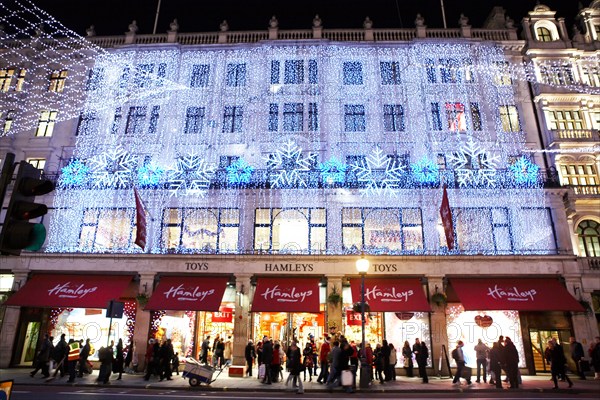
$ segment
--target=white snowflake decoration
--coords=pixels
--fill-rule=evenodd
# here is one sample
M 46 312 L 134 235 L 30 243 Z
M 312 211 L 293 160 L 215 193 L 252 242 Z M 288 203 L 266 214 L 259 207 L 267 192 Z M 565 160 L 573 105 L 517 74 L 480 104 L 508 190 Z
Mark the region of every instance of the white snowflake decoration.
M 363 195 L 396 195 L 395 190 L 400 187 L 402 180 L 402 176 L 405 170 L 405 166 L 395 161 L 382 152 L 383 151 L 378 145 L 369 156 L 353 164 L 350 164 L 350 168 L 357 173 L 357 177 L 358 181 L 366 185 L 361 191 Z
M 496 186 L 498 156 L 493 156 L 487 151 L 479 146 L 470 139 L 460 151 L 449 155 L 449 161 L 452 165 L 455 172 L 459 187 L 469 187 L 482 186 L 487 188 L 491 188 Z
M 115 188 L 113 189 L 125 188 L 130 185 L 133 171 L 137 165 L 138 157 L 129 153 L 121 147 L 117 147 L 94 157 L 89 160 L 92 183 L 94 188 Z
M 216 167 L 212 164 L 208 163 L 203 159 L 196 155 L 183 156 L 178 158 L 176 167 L 167 172 L 167 187 L 171 194 L 176 196 L 181 195 L 196 195 L 202 197 L 206 194 L 209 188 L 211 180 L 215 176 Z
M 290 140 L 282 146 L 284 147 L 278 150 L 266 159 L 267 166 L 271 171 L 269 177 L 269 181 L 272 187 L 308 187 L 304 177 L 299 173 L 311 170 L 311 166 L 316 162 L 316 154 L 309 153 L 306 157 L 302 155 L 302 149 L 297 146 L 292 140 Z

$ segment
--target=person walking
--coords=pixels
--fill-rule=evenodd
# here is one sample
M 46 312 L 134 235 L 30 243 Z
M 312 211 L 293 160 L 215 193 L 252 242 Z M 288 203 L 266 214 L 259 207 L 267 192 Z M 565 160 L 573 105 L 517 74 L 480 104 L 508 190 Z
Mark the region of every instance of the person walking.
M 518 372 L 519 355 L 515 345 L 509 337 L 505 337 L 504 344 L 504 362 L 506 366 L 506 370 L 507 374 L 510 384 L 510 388 L 514 389 L 518 388 L 519 382 L 519 370 Z
M 466 366 L 464 354 L 462 349 L 465 344 L 459 340 L 456 347 L 452 352 L 452 358 L 455 360 L 457 368 L 456 369 L 455 376 L 452 383 L 456 385 L 456 384 L 460 384 L 460 378 L 463 378 L 463 374 Z M 464 377 L 468 385 L 472 384 L 470 378 Z
M 328 336 L 325 336 L 324 341 L 321 346 L 319 352 L 320 373 L 317 379 L 317 383 L 323 384 L 327 382 L 329 371 L 329 366 L 328 357 L 331 350 L 331 347 Z
M 341 373 L 340 366 L 340 360 L 341 350 L 339 341 L 335 340 L 333 343 L 333 346 L 330 353 L 330 360 L 331 358 L 329 373 L 326 384 L 331 391 L 334 386 L 335 381 L 338 380 Z
M 490 364 L 491 376 L 490 380 L 490 384 L 495 384 L 495 387 L 502 389 L 502 380 L 500 379 L 501 371 L 501 365 L 503 364 L 502 355 L 502 350 L 500 346 L 499 342 L 494 342 L 489 352 Z
M 213 367 L 215 367 L 222 368 L 224 364 L 224 355 L 225 347 L 224 340 L 221 338 L 217 340 L 219 341 L 215 341 L 215 344 L 213 348 L 214 353 L 213 356 Z
M 224 361 L 224 365 L 231 365 L 232 360 L 233 344 L 232 336 L 228 334 L 228 336 L 224 343 L 223 357 Z
M 121 338 L 120 338 L 117 343 L 116 348 L 116 354 L 113 365 L 113 372 L 118 375 L 117 379 L 115 380 L 121 380 L 124 367 L 124 359 L 123 342 Z
M 413 353 L 418 360 L 418 354 L 420 350 L 420 345 L 418 337 L 412 350 L 408 340 L 405 341 L 401 351 L 402 351 L 403 361 L 403 365 L 407 377 L 414 377 L 413 369 L 414 365 L 413 360 Z M 412 352 L 415 348 L 416 352 Z
M 388 343 L 387 340 L 383 340 L 382 343 L 381 353 L 382 359 L 382 370 L 384 374 L 384 380 L 381 381 L 381 383 L 384 383 L 384 381 L 390 381 L 391 377 L 389 372 L 390 360 L 390 355 L 391 351 Z
M 89 373 L 88 360 L 90 353 L 91 349 L 90 340 L 91 339 L 87 338 L 84 345 L 81 349 L 79 356 L 79 369 L 77 377 L 82 378 L 84 373 Z
M 273 346 L 270 340 L 266 336 L 263 338 L 262 355 L 262 361 L 265 366 L 265 375 L 261 382 L 265 384 L 271 384 L 271 364 L 273 360 L 273 352 L 274 354 Z
M 245 348 L 245 358 L 247 366 L 246 375 L 247 376 L 252 376 L 253 365 L 256 358 L 256 353 L 254 345 L 252 339 L 249 339 L 248 343 Z
M 483 372 L 483 382 L 487 384 L 487 360 L 490 348 L 484 343 L 483 343 L 482 339 L 478 339 L 477 345 L 475 345 L 474 349 L 476 353 L 476 360 L 477 376 L 476 383 L 480 383 L 481 372 Z
M 175 372 L 178 376 L 179 374 L 179 366 L 180 364 L 178 352 L 175 352 L 172 359 L 172 372 Z
M 206 365 L 208 364 L 208 356 L 210 349 L 210 335 L 205 337 L 205 339 L 202 343 L 201 348 L 200 358 L 200 362 Z
M 416 356 L 416 360 L 418 365 L 419 375 L 422 379 L 422 383 L 428 383 L 428 377 L 426 368 L 429 355 L 428 348 L 425 341 L 420 341 L 420 348 Z
M 144 377 L 144 380 L 148 381 L 151 375 L 156 375 L 160 373 L 160 346 L 157 340 L 153 339 L 150 339 L 150 344 L 148 349 L 146 355 L 147 360 L 146 373 Z
M 61 379 L 66 374 L 67 370 L 67 360 L 69 349 L 67 342 L 65 338 L 66 334 L 61 334 L 60 339 L 56 346 L 54 347 L 53 351 L 53 355 L 52 357 L 57 364 L 57 369 L 59 369 Z
M 567 375 L 565 366 L 567 361 L 562 347 L 554 338 L 549 343 L 551 354 L 551 370 L 552 378 L 554 385 L 553 389 L 558 389 L 558 378 L 563 378 L 568 382 L 568 386 L 570 389 L 573 385 L 573 383 Z
M 392 343 L 389 344 L 390 349 L 389 364 L 389 368 L 390 380 L 396 381 L 396 371 L 397 357 L 397 353 L 396 349 Z
M 42 374 L 43 378 L 48 378 L 50 374 L 49 371 L 49 361 L 53 346 L 52 342 L 48 334 L 45 334 L 42 343 L 41 347 L 37 355 L 35 363 L 35 368 L 30 374 L 31 378 L 35 376 L 40 369 Z
M 571 352 L 571 357 L 575 363 L 577 376 L 578 375 L 582 380 L 586 380 L 585 374 L 582 370 L 580 362 L 584 357 L 584 350 L 582 344 L 576 341 L 572 335 L 569 339 Z
M 112 372 L 112 368 L 114 360 L 113 350 L 111 346 L 106 347 L 101 347 L 98 352 L 99 361 L 101 362 L 99 374 L 97 380 L 98 382 L 106 384 L 109 382 L 109 379 Z
M 309 381 L 312 381 L 313 369 L 314 371 L 313 364 L 313 349 L 310 340 L 306 345 L 302 352 L 304 358 L 303 362 L 304 372 L 303 380 L 306 381 L 306 375 L 308 371 L 309 377 Z M 288 362 L 289 360 L 289 354 L 288 356 Z
M 172 375 L 171 364 L 174 354 L 173 346 L 170 338 L 164 342 L 160 348 L 159 353 L 159 369 L 160 371 L 159 376 L 161 382 L 165 379 L 172 380 Z
M 384 382 L 383 370 L 383 366 L 382 345 L 378 342 L 374 351 L 373 356 L 374 354 L 375 376 L 375 380 L 379 380 L 382 385 Z
M 289 370 L 289 374 L 285 384 L 286 388 L 289 386 L 290 381 L 292 381 L 292 388 L 298 387 L 296 393 L 303 394 L 304 390 L 302 380 L 299 375 L 302 368 L 302 356 L 300 350 L 295 341 L 293 341 L 286 354 L 287 358 L 287 363 Z M 311 367 L 312 365 L 312 347 L 310 343 L 311 342 L 307 342 L 307 347 L 311 352 L 304 356 L 305 367 L 306 369 L 306 362 L 307 358 L 311 360 Z M 308 370 L 311 377 L 312 377 L 312 370 Z
M 80 343 L 71 338 L 68 343 L 69 349 L 68 358 L 67 356 L 68 365 L 69 379 L 66 381 L 69 383 L 75 383 L 75 378 L 77 374 L 76 370 L 77 364 L 80 358 Z

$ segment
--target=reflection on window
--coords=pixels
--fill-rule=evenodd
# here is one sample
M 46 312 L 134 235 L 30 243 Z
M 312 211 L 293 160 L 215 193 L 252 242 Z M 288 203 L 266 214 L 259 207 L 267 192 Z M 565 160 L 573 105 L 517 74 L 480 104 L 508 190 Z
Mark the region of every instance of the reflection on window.
M 97 133 L 98 123 L 98 118 L 97 114 L 95 110 L 86 110 L 81 113 L 78 123 L 77 131 L 77 135 L 81 135 L 92 134 Z
M 37 128 L 35 134 L 36 137 L 52 137 L 53 131 L 57 117 L 58 111 L 42 111 L 40 115 L 40 119 L 39 119 Z
M 423 236 L 421 210 L 417 208 L 395 209 L 389 208 L 342 208 L 342 232 L 343 248 L 347 250 L 354 249 L 358 250 L 367 249 L 383 249 L 394 252 L 417 252 L 423 249 Z
M 283 109 L 283 130 L 287 132 L 295 132 L 303 130 L 303 117 L 304 107 L 302 103 L 285 103 Z
M 446 103 L 445 105 L 447 121 L 447 129 L 451 131 L 458 132 L 466 132 L 465 108 L 462 103 Z
M 380 66 L 381 80 L 382 85 L 397 85 L 401 84 L 400 71 L 400 63 L 396 61 L 392 62 L 380 62 Z
M 556 253 L 556 242 L 552 220 L 549 208 L 520 208 L 512 211 L 513 215 L 512 219 L 513 234 L 515 238 L 514 243 L 515 250 L 524 253 L 529 252 L 539 254 L 552 254 Z
M 125 250 L 131 248 L 134 235 L 135 225 L 134 219 L 135 213 L 135 209 L 85 209 L 79 240 L 79 249 L 84 251 L 99 252 L 111 250 Z
M 389 132 L 404 131 L 405 129 L 404 113 L 403 106 L 399 104 L 392 105 L 391 104 L 387 105 L 384 105 L 384 131 Z
M 185 124 L 184 133 L 201 133 L 202 131 L 203 122 L 205 115 L 205 107 L 188 107 L 186 113 L 186 117 Z
M 243 106 L 226 106 L 224 110 L 223 121 L 222 133 L 234 133 L 242 131 L 243 111 Z
M 139 135 L 143 133 L 143 126 L 146 115 L 147 110 L 147 106 L 138 106 L 134 107 L 130 107 L 129 112 L 127 119 L 125 134 L 130 135 Z
M 504 105 L 499 107 L 500 117 L 502 125 L 502 130 L 505 132 L 520 132 L 520 125 L 516 106 L 512 105 Z
M 254 249 L 261 251 L 270 251 L 286 253 L 290 252 L 311 253 L 318 253 L 326 250 L 326 208 L 306 208 L 288 209 L 274 208 L 272 209 L 256 209 L 255 220 L 255 232 Z
M 508 253 L 512 251 L 513 247 L 513 241 L 509 221 L 508 210 L 504 208 L 457 208 L 452 210 L 455 227 L 458 246 L 462 252 L 481 252 Z M 444 244 L 445 240 L 440 242 Z
M 284 84 L 300 84 L 304 82 L 304 64 L 303 60 L 286 60 L 284 64 Z
M 600 225 L 598 222 L 591 220 L 583 220 L 577 227 L 576 232 L 578 236 L 579 248 L 579 255 L 585 257 L 600 257 Z
M 87 80 L 85 90 L 91 91 L 96 90 L 99 88 L 104 76 L 104 69 L 102 68 L 94 68 L 89 71 Z
M 237 251 L 238 247 L 239 223 L 239 209 L 229 208 L 169 208 L 164 211 L 162 223 L 162 246 L 165 250 L 180 252 L 191 252 L 199 250 L 212 253 L 233 253 Z
M 0 111 L 0 136 L 6 135 L 11 130 L 14 119 L 15 110 L 10 110 L 5 112 L 4 111 Z
M 509 68 L 509 63 L 506 61 L 498 61 L 494 62 L 497 68 L 497 73 L 494 77 L 494 84 L 499 86 L 508 85 L 512 85 L 512 79 Z

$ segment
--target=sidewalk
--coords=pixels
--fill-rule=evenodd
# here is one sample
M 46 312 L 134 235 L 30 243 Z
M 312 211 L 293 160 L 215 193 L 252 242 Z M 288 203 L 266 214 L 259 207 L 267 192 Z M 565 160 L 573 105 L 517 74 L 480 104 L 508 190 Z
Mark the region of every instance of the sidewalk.
M 288 374 L 284 372 L 284 381 L 269 385 L 261 384 L 257 377 L 235 378 L 228 377 L 228 370 L 224 369 L 221 375 L 217 376 L 217 371 L 213 377 L 214 381 L 209 385 L 204 384 L 194 387 L 190 386 L 188 380 L 174 374 L 172 381 L 165 380 L 161 382 L 155 377 L 151 377 L 149 381 L 144 381 L 142 373 L 132 374 L 123 374 L 122 380 L 116 380 L 116 375 L 111 375 L 109 384 L 105 385 L 95 382 L 98 375 L 97 370 L 83 378 L 76 378 L 75 383 L 67 383 L 68 376 L 61 378 L 59 374 L 55 379 L 47 382 L 39 372 L 34 378 L 30 377 L 31 368 L 14 368 L 10 369 L 0 369 L 0 380 L 14 380 L 14 387 L 36 385 L 47 385 L 92 387 L 133 388 L 184 390 L 200 391 L 204 390 L 219 391 L 272 392 L 291 390 L 285 387 L 285 380 Z M 458 392 L 496 392 L 501 391 L 488 383 L 476 383 L 474 378 L 472 385 L 466 385 L 463 379 L 461 385 L 453 385 L 451 378 L 429 377 L 429 384 L 422 384 L 420 378 L 408 378 L 400 375 L 396 381 L 387 382 L 383 385 L 377 382 L 370 385 L 369 389 L 361 389 L 357 387 L 355 391 L 366 392 L 413 392 L 429 393 L 454 391 Z M 543 392 L 562 393 L 600 393 L 600 380 L 593 380 L 593 375 L 584 381 L 570 374 L 574 387 L 568 390 L 566 382 L 559 382 L 560 389 L 553 390 L 553 383 L 548 375 L 537 376 L 522 376 L 523 384 L 516 390 L 537 393 Z M 310 383 L 307 375 L 307 381 L 302 383 L 306 392 L 328 392 L 327 387 L 315 382 L 315 376 Z M 506 382 L 503 390 L 508 391 Z M 335 391 L 343 391 L 340 386 Z

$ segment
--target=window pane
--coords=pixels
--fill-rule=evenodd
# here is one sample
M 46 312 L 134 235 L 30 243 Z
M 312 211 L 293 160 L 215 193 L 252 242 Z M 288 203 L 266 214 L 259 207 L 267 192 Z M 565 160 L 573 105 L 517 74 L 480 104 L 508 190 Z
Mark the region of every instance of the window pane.
M 256 212 L 256 218 L 255 223 L 258 224 L 269 224 L 271 223 L 270 216 L 270 210 L 268 209 L 257 209 Z
M 343 240 L 343 244 L 344 248 L 348 249 L 354 246 L 358 249 L 362 248 L 362 227 L 344 227 L 342 230 Z
M 357 208 L 344 208 L 342 211 L 342 223 L 345 224 L 357 223 L 362 224 L 362 218 L 361 209 Z
M 270 240 L 269 236 L 270 232 L 270 227 L 255 227 L 255 231 L 254 250 L 268 250 L 270 247 Z
M 311 212 L 311 224 L 325 224 L 326 222 L 326 210 L 324 209 L 312 209 Z
M 313 227 L 311 230 L 311 251 L 313 252 L 326 251 L 326 227 Z

